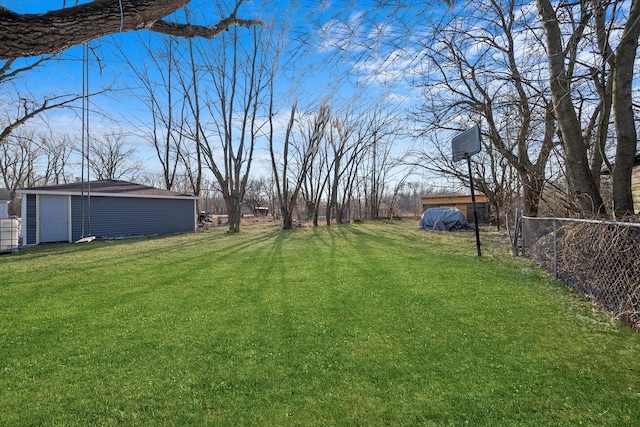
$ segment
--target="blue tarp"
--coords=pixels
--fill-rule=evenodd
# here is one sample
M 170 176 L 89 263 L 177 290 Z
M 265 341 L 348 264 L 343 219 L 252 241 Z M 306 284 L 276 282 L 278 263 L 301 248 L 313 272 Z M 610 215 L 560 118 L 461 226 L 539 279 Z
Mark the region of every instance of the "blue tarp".
M 460 210 L 453 208 L 429 208 L 424 212 L 420 221 L 420 228 L 429 231 L 453 231 L 466 229 L 468 225 L 466 219 Z

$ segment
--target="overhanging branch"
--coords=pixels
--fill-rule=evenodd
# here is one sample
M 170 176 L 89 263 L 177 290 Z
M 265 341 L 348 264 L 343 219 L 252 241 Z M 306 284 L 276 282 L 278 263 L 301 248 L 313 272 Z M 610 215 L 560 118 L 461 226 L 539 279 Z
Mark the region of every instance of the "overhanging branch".
M 246 27 L 261 24 L 256 20 L 238 19 L 236 15 L 239 6 L 242 2 L 238 1 L 232 15 L 211 26 L 202 26 L 167 22 L 162 19 L 188 4 L 191 0 L 101 0 L 39 14 L 18 14 L 0 6 L 0 59 L 8 60 L 37 55 L 56 54 L 70 47 L 111 34 L 147 29 L 166 34 L 183 37 L 200 37 L 211 38 L 233 26 L 239 25 Z
M 152 31 L 167 35 L 188 38 L 198 37 L 212 39 L 222 32 L 227 30 L 233 26 L 239 26 L 250 27 L 256 25 L 260 25 L 262 21 L 256 20 L 247 20 L 230 17 L 223 20 L 218 24 L 214 26 L 203 26 L 187 24 L 183 24 L 161 20 L 154 23 L 154 24 L 148 28 Z

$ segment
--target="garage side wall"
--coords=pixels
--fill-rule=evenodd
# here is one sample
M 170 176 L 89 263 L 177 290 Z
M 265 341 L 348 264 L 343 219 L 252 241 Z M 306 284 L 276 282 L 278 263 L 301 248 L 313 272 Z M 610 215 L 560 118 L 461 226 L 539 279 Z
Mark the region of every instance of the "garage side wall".
M 162 234 L 187 233 L 194 232 L 195 217 L 194 200 L 184 199 L 129 198 L 121 197 L 84 197 L 84 237 L 82 233 L 82 210 L 82 196 L 73 196 L 72 201 L 72 233 L 73 241 L 89 236 L 95 236 L 99 238 Z

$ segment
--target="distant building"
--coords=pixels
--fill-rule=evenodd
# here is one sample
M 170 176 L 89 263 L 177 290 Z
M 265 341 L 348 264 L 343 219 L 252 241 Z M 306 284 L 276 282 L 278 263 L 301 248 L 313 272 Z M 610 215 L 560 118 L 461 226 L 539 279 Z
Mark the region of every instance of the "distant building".
M 268 216 L 269 214 L 269 208 L 267 207 L 263 207 L 259 206 L 254 208 L 254 215 L 257 216 Z
M 454 196 L 429 196 L 421 198 L 422 202 L 423 211 L 429 208 L 444 207 L 452 207 L 456 208 L 462 212 L 468 222 L 473 222 L 473 207 L 471 195 L 458 195 Z M 476 206 L 479 222 L 488 222 L 490 215 L 490 208 L 487 196 L 483 194 L 475 194 Z
M 632 194 L 634 205 L 635 214 L 636 213 L 640 214 L 640 153 L 635 158 L 634 166 L 632 172 L 632 179 L 631 177 L 632 185 Z
M 640 213 L 640 153 L 636 155 L 632 171 L 631 182 L 632 200 L 633 199 L 635 213 Z M 601 170 L 601 174 L 606 177 L 610 177 L 611 173 L 606 167 Z

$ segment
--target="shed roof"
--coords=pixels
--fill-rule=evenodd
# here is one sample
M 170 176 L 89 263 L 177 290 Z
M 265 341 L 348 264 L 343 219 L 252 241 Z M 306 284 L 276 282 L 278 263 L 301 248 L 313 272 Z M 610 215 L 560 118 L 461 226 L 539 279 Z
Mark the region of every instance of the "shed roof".
M 10 190 L 2 189 L 0 189 L 0 202 L 5 201 L 10 201 L 11 199 L 11 194 Z
M 80 196 L 84 194 L 94 196 L 117 197 L 152 198 L 198 199 L 196 195 L 166 190 L 121 180 L 99 180 L 101 181 L 78 182 L 67 184 L 34 187 L 19 189 L 15 193 L 22 194 L 72 195 Z
M 423 204 L 468 204 L 472 203 L 471 195 L 452 195 L 450 196 L 425 196 L 421 198 Z M 481 203 L 487 203 L 488 201 L 487 195 L 480 193 L 475 194 L 476 202 Z

